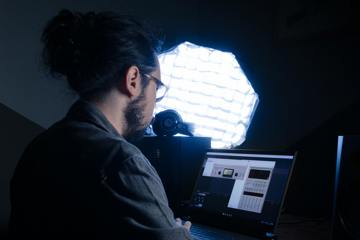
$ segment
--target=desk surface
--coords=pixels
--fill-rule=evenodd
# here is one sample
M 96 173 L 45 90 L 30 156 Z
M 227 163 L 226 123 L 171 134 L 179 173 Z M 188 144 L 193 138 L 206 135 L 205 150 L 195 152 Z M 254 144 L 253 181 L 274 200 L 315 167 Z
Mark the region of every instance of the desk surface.
M 327 240 L 331 239 L 331 225 L 330 219 L 318 218 L 308 218 L 296 216 L 288 214 L 284 214 L 280 217 L 278 227 L 276 232 L 279 240 L 305 240 L 303 239 L 310 240 Z
M 276 232 L 279 240 L 331 240 L 330 227 L 330 219 L 325 219 L 317 218 L 319 219 L 299 217 L 292 215 L 287 214 L 283 214 L 280 218 L 278 227 Z M 4 239 L 4 240 L 8 239 L 5 229 L 1 229 L 0 234 L 0 239 Z

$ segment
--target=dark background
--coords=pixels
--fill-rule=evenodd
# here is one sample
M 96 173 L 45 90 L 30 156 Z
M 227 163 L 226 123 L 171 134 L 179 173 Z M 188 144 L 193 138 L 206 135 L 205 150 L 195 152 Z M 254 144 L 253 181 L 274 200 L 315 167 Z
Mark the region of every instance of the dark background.
M 40 1 L 0 0 L 0 135 L 1 165 L 0 222 L 1 228 L 5 228 L 10 208 L 8 196 L 8 183 L 17 161 L 26 144 L 37 134 L 63 116 L 74 99 L 74 95 L 66 89 L 66 84 L 60 81 L 50 79 L 43 73 L 40 61 L 41 44 L 39 39 L 45 23 L 62 8 L 84 11 L 92 10 L 96 11 L 111 10 L 119 13 L 130 14 L 147 19 L 154 25 L 161 28 L 165 35 L 165 49 L 185 41 L 230 52 L 234 54 L 259 97 L 260 101 L 247 135 L 247 140 L 239 147 L 244 148 L 290 149 L 299 151 L 298 157 L 284 210 L 299 215 L 329 217 L 331 212 L 333 181 L 336 155 L 336 136 L 340 133 L 359 133 L 359 44 L 359 10 L 354 1 L 346 0 L 276 0 L 251 0 L 167 1 L 163 0 L 153 1 L 121 1 L 117 0 L 89 1 L 82 0 L 74 1 Z

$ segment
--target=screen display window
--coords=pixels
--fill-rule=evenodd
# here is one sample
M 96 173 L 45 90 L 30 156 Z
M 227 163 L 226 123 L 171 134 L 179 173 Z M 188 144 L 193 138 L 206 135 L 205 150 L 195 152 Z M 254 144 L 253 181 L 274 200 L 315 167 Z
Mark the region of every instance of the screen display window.
M 251 154 L 247 155 L 215 154 L 209 152 L 206 156 L 200 175 L 196 183 L 192 200 L 192 206 L 198 209 L 229 217 L 240 217 L 246 219 L 252 219 L 256 221 L 261 221 L 267 225 L 271 225 L 275 224 L 279 211 L 286 188 L 290 171 L 292 164 L 293 156 L 253 155 Z

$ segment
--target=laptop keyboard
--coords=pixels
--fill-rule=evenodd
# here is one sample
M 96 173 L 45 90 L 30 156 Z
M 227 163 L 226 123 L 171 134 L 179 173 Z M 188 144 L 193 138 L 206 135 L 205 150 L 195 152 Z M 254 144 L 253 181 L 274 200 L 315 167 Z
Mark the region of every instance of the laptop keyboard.
M 220 229 L 214 228 L 199 224 L 193 223 L 190 230 L 192 235 L 195 240 L 220 240 L 218 239 L 225 240 L 253 240 L 257 238 L 255 238 L 246 236 L 231 232 L 225 231 Z

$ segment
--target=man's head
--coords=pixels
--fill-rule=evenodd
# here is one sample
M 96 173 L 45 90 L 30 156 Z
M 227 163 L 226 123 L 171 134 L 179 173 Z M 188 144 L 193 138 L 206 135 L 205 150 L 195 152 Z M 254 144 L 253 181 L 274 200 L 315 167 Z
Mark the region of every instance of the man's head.
M 135 66 L 131 66 L 127 74 L 127 79 L 124 81 L 128 86 L 125 87 L 129 93 L 130 96 L 135 96 L 133 100 L 127 105 L 124 115 L 127 123 L 128 123 L 127 133 L 123 134 L 131 141 L 135 141 L 142 137 L 145 129 L 151 121 L 155 103 L 158 99 L 156 95 L 158 88 L 161 87 L 161 81 L 159 84 L 160 72 L 159 66 L 151 75 L 147 74 L 142 77 L 146 78 L 147 86 L 136 89 L 136 84 L 141 84 L 141 78 L 136 78 L 138 70 Z M 135 93 L 140 90 L 141 92 Z
M 110 12 L 96 13 L 90 12 L 85 14 L 63 10 L 48 23 L 43 33 L 42 38 L 44 45 L 43 57 L 46 65 L 52 75 L 65 77 L 73 90 L 83 99 L 91 101 L 100 101 L 105 98 L 115 89 L 129 99 L 126 104 L 124 115 L 127 127 L 124 135 L 129 136 L 146 127 L 151 119 L 155 103 L 156 88 L 159 87 L 160 71 L 157 55 L 160 48 L 160 43 L 146 25 L 128 16 L 120 16 Z

